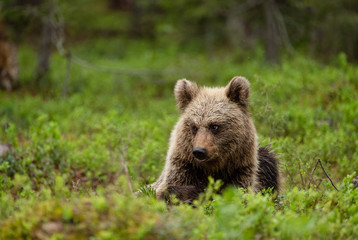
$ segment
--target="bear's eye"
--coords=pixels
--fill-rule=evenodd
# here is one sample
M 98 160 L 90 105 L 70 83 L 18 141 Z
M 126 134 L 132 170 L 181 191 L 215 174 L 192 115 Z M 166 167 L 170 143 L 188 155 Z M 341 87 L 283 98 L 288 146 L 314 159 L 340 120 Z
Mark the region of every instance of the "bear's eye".
M 215 124 L 213 124 L 209 126 L 209 130 L 213 133 L 217 133 L 219 130 L 219 126 Z
M 198 128 L 194 125 L 193 124 L 191 128 L 193 133 L 194 133 L 195 135 L 198 130 Z

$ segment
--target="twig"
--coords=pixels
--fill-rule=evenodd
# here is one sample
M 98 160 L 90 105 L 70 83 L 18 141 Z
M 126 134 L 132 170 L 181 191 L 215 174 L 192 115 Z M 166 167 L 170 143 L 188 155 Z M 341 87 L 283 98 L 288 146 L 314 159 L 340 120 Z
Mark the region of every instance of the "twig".
M 70 53 L 69 52 L 66 56 L 67 61 L 66 66 L 66 76 L 64 80 L 64 85 L 62 91 L 62 96 L 64 99 L 67 95 L 69 86 L 70 77 L 71 63 L 71 58 L 72 58 Z
M 330 177 L 329 177 L 322 164 L 319 158 L 318 161 L 319 162 L 322 169 L 327 177 L 330 181 L 332 185 L 335 189 L 337 191 L 339 191 L 335 185 L 334 184 Z
M 269 109 L 269 102 L 268 91 L 266 90 L 265 89 L 266 101 L 265 111 L 268 111 Z
M 289 176 L 291 180 L 291 182 L 294 182 L 294 177 L 293 176 L 288 169 L 287 165 L 286 167 L 286 171 Z
M 320 179 L 319 183 L 317 184 L 317 188 L 319 188 L 320 184 L 321 184 L 323 179 Z
M 278 31 L 280 33 L 279 35 L 284 46 L 285 46 L 289 53 L 294 53 L 295 51 L 293 47 L 289 38 L 289 37 L 285 22 L 280 10 L 279 10 L 277 6 L 275 6 L 274 14 L 276 18 L 276 22 Z
M 132 184 L 128 169 L 125 159 L 126 158 L 126 154 L 128 147 L 128 145 L 124 146 L 126 147 L 122 147 L 121 156 L 120 156 L 122 160 L 122 162 L 124 169 L 125 173 L 128 183 L 129 188 L 131 193 L 133 194 L 133 191 Z
M 318 163 L 319 163 L 322 169 L 326 176 L 329 180 L 336 191 L 339 191 L 335 185 L 334 184 L 330 177 L 328 175 L 324 168 L 320 159 L 318 157 L 318 159 L 314 168 L 311 174 L 310 179 L 308 186 L 308 190 L 310 188 L 310 184 L 313 177 L 313 174 L 317 167 Z
M 305 184 L 302 174 L 302 170 L 301 172 L 302 169 L 301 168 L 300 161 L 298 161 L 299 174 L 300 174 L 301 181 L 303 188 L 305 185 Z
M 104 66 L 95 64 L 85 60 L 71 53 L 73 62 L 83 67 L 98 71 L 111 73 L 138 76 L 138 75 L 157 74 L 164 72 L 164 71 L 159 70 L 143 69 L 126 69 L 111 67 Z
M 313 170 L 311 174 L 308 186 L 308 190 L 310 188 L 311 180 L 312 182 L 313 175 L 317 167 L 318 163 L 320 160 L 319 158 L 318 161 L 317 161 Z

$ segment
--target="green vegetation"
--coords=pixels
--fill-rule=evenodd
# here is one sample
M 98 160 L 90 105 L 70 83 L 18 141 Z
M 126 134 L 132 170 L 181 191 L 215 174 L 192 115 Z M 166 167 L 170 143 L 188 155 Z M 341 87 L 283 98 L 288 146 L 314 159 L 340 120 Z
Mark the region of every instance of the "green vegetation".
M 209 60 L 199 54 L 147 45 L 139 48 L 143 43 L 128 44 L 123 59 L 97 60 L 101 64 L 156 69 L 158 73 L 151 75 L 128 76 L 96 71 L 72 65 L 69 94 L 65 97 L 61 96 L 65 71 L 65 60 L 57 54 L 53 55 L 50 80 L 42 91 L 35 93 L 24 88 L 14 93 L 1 93 L 0 121 L 1 125 L 1 142 L 13 144 L 14 151 L 0 158 L 0 203 L 1 239 L 24 238 L 85 239 L 93 236 L 97 239 L 125 238 L 182 239 L 193 238 L 223 239 L 246 238 L 356 238 L 358 209 L 356 204 L 358 193 L 350 183 L 358 166 L 357 105 L 358 67 L 346 62 L 343 53 L 331 65 L 323 65 L 299 55 L 285 59 L 283 64 L 276 66 L 266 65 L 260 55 L 254 56 L 255 60 L 239 61 L 233 55 L 218 53 L 217 57 Z M 175 81 L 182 76 L 202 84 L 224 86 L 236 74 L 241 74 L 250 79 L 252 86 L 251 109 L 262 145 L 271 142 L 280 156 L 285 188 L 278 197 L 244 194 L 241 190 L 229 189 L 221 196 L 213 196 L 213 202 L 202 200 L 195 209 L 189 206 L 175 206 L 167 209 L 164 204 L 149 197 L 135 198 L 131 193 L 123 166 L 123 158 L 128 168 L 133 189 L 137 190 L 141 185 L 155 181 L 163 166 L 169 134 L 178 117 L 172 90 Z M 34 52 L 24 46 L 20 51 L 21 74 L 24 80 L 32 70 L 31 62 Z M 340 190 L 336 192 L 319 166 L 313 175 L 310 190 L 308 184 L 317 157 L 321 159 L 326 170 Z M 115 43 L 91 42 L 96 48 L 85 57 L 95 59 L 100 51 Z M 78 51 L 89 46 L 81 45 Z
M 265 62 L 265 50 L 259 42 L 250 51 L 221 47 L 212 49 L 210 53 L 200 47 L 200 42 L 182 42 L 168 41 L 167 36 L 155 40 L 113 36 L 104 38 L 89 35 L 92 28 L 103 28 L 119 17 L 114 12 L 99 21 L 94 21 L 92 14 L 104 15 L 102 7 L 97 14 L 90 11 L 85 15 L 71 15 L 74 26 L 68 30 L 70 35 L 82 24 L 86 25 L 83 30 L 91 38 L 86 40 L 77 39 L 71 42 L 71 53 L 99 66 L 107 66 L 115 70 L 98 71 L 95 67 L 84 68 L 73 61 L 68 75 L 67 60 L 54 51 L 51 57 L 50 71 L 39 85 L 34 84 L 36 48 L 28 43 L 21 43 L 18 48 L 21 88 L 11 92 L 0 91 L 0 143 L 12 144 L 13 149 L 0 157 L 0 239 L 254 239 L 358 239 L 358 191 L 351 183 L 358 167 L 358 65 L 347 60 L 347 54 L 341 53 L 322 63 L 300 52 L 283 54 L 279 64 L 273 65 Z M 179 116 L 173 94 L 173 88 L 177 79 L 186 78 L 207 86 L 225 86 L 235 74 L 245 76 L 251 82 L 251 111 L 258 133 L 261 146 L 270 143 L 279 155 L 284 187 L 278 196 L 245 193 L 242 189 L 229 188 L 221 195 L 214 194 L 219 183 L 212 182 L 207 191 L 195 204 L 196 208 L 186 205 L 166 206 L 164 202 L 157 201 L 149 188 L 145 190 L 146 194 L 138 199 L 133 193 L 145 185 L 154 182 L 162 170 L 170 133 Z M 338 189 L 336 192 L 319 164 L 312 175 L 318 159 Z M 66 88 L 65 80 L 69 75 L 69 84 Z M 124 164 L 129 169 L 127 176 Z M 129 73 L 125 69 L 135 69 Z

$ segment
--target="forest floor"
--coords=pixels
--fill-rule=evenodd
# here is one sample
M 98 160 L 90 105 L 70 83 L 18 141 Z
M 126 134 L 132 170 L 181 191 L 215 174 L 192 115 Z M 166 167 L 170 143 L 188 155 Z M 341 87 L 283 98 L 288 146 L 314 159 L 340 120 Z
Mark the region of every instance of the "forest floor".
M 358 192 L 351 183 L 358 167 L 358 66 L 347 62 L 343 53 L 330 63 L 323 64 L 299 54 L 283 57 L 281 64 L 267 65 L 259 48 L 253 57 L 242 57 L 240 53 L 221 51 L 209 56 L 193 51 L 184 51 L 177 46 L 163 46 L 137 41 L 132 43 L 114 40 L 99 40 L 73 47 L 72 53 L 95 65 L 82 66 L 73 61 L 69 69 L 65 59 L 55 52 L 51 57 L 51 71 L 36 88 L 32 81 L 35 67 L 36 51 L 24 45 L 19 50 L 21 89 L 10 93 L 0 91 L 0 143 L 9 145 L 13 149 L 0 156 L 0 239 L 239 239 L 358 239 Z M 196 204 L 196 208 L 185 205 L 167 207 L 164 202 L 155 200 L 150 192 L 138 199 L 132 194 L 142 186 L 155 181 L 163 167 L 170 132 L 179 117 L 172 89 L 177 79 L 185 78 L 207 86 L 224 86 L 236 75 L 245 76 L 251 83 L 251 111 L 261 146 L 270 143 L 279 156 L 284 185 L 279 195 L 244 193 L 242 189 L 229 188 L 220 195 L 215 194 L 217 183 L 212 183 Z M 319 158 L 322 164 L 314 169 Z M 124 164 L 130 170 L 126 175 Z

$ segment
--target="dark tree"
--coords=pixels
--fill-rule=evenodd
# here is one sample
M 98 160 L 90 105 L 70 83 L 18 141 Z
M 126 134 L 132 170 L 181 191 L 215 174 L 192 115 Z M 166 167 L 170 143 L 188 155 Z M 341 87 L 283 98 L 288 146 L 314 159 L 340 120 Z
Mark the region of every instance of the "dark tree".
M 2 88 L 8 91 L 10 91 L 15 87 L 18 85 L 18 70 L 17 53 L 16 46 L 12 43 L 8 41 L 5 31 L 3 27 L 2 21 L 0 18 L 0 88 Z
M 52 39 L 54 28 L 52 19 L 54 18 L 54 7 L 55 9 L 54 1 L 50 0 L 48 1 L 44 1 L 43 6 L 45 10 L 44 16 L 42 18 L 42 27 L 41 38 L 38 53 L 38 58 L 36 70 L 36 84 L 40 84 L 45 76 L 48 72 L 50 63 L 51 50 L 52 46 Z

